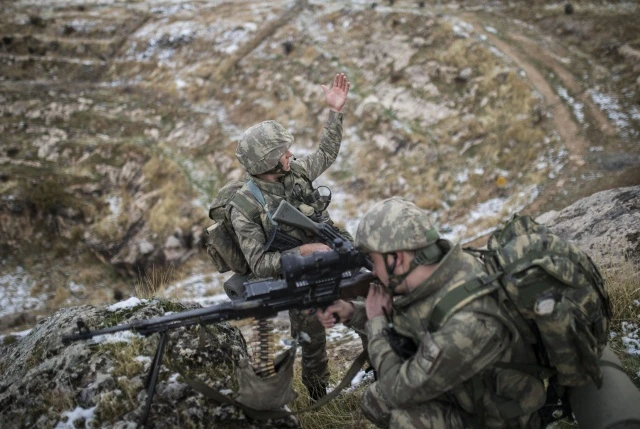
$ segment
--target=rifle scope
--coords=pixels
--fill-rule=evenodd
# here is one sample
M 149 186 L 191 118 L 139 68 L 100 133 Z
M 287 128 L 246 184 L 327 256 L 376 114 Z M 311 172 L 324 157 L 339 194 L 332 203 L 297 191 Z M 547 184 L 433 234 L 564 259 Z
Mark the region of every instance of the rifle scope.
M 316 277 L 325 275 L 328 277 L 337 277 L 348 271 L 356 272 L 363 267 L 369 268 L 371 265 L 365 254 L 354 249 L 350 244 L 345 246 L 345 243 L 340 239 L 336 239 L 334 243 L 336 250 L 324 252 L 316 252 L 307 256 L 303 256 L 288 254 L 282 254 L 281 259 L 281 272 L 284 278 L 287 283 L 299 281 L 309 275 Z

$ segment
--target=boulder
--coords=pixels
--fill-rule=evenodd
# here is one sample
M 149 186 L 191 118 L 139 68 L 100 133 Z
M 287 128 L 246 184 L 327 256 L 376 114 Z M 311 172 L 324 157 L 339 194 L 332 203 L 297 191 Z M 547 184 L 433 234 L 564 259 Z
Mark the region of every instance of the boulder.
M 145 301 L 130 299 L 129 304 L 106 307 L 86 306 L 62 309 L 36 325 L 28 335 L 12 344 L 0 347 L 0 419 L 3 428 L 102 427 L 133 428 L 139 423 L 147 397 L 145 383 L 158 340 L 156 335 L 142 337 L 129 331 L 65 344 L 61 338 L 71 332 L 80 318 L 92 329 L 164 315 L 166 311 L 180 311 L 188 308 L 182 305 L 161 300 Z M 247 419 L 243 412 L 230 405 L 221 406 L 195 392 L 179 375 L 176 368 L 214 389 L 230 395 L 236 385 L 234 370 L 240 359 L 247 356 L 246 345 L 239 330 L 225 322 L 201 327 L 179 328 L 171 331 L 151 408 L 147 427 L 156 428 L 185 427 L 264 428 L 298 427 L 294 418 L 275 421 L 254 421 Z
M 640 186 L 633 186 L 602 191 L 580 200 L 558 212 L 553 211 L 540 216 L 537 221 L 550 227 L 552 231 L 563 238 L 574 242 L 600 264 L 615 264 L 622 260 L 631 260 L 640 264 Z

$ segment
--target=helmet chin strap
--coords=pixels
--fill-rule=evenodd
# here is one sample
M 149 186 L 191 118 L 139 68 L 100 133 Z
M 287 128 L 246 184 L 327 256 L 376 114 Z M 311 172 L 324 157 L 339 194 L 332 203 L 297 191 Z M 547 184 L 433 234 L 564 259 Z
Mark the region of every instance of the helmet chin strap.
M 395 288 L 404 282 L 407 277 L 414 269 L 420 265 L 429 265 L 437 263 L 441 260 L 444 254 L 437 244 L 433 243 L 425 248 L 421 249 L 416 252 L 416 255 L 410 263 L 407 272 L 397 275 L 393 274 L 397 264 L 397 252 L 393 252 L 393 261 L 391 265 L 387 265 L 387 256 L 391 253 L 387 253 L 383 255 L 389 283 L 387 290 L 390 295 L 393 296 Z
M 275 167 L 268 171 L 261 174 L 283 174 L 285 175 L 290 173 L 290 171 L 285 171 L 284 168 L 283 164 L 279 161 L 277 165 Z
M 397 252 L 393 252 L 393 261 L 391 265 L 387 265 L 387 257 L 390 253 L 383 254 L 386 271 L 389 280 L 389 284 L 386 289 L 389 295 L 393 296 L 396 294 L 394 292 L 396 287 L 400 285 L 412 271 L 412 269 L 405 273 L 397 275 L 393 273 L 397 265 Z

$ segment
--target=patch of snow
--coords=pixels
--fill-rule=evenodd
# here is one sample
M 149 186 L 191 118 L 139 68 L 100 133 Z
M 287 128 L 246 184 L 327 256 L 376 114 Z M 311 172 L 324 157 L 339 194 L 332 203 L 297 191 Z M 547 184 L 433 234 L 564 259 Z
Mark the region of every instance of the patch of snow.
M 96 407 L 85 409 L 78 406 L 73 411 L 67 411 L 62 413 L 62 419 L 66 418 L 66 422 L 62 421 L 58 422 L 54 429 L 75 429 L 78 427 L 73 423 L 77 420 L 84 420 L 84 427 L 88 429 L 94 426 L 90 424 L 94 419 Z
M 98 335 L 92 338 L 94 342 L 100 344 L 117 343 L 122 342 L 129 343 L 134 338 L 144 338 L 139 334 L 135 333 L 131 331 L 121 331 L 102 335 Z
M 121 208 L 122 198 L 118 196 L 110 196 L 106 198 L 109 205 L 109 209 L 111 213 L 111 217 L 115 217 L 119 215 L 120 213 Z
M 493 27 L 489 26 L 485 26 L 484 29 L 488 32 L 494 34 L 498 34 L 498 31 Z
M 575 100 L 568 92 L 566 89 L 560 86 L 556 86 L 556 91 L 560 97 L 568 103 L 572 108 L 574 114 L 576 118 L 580 124 L 584 124 L 584 104 Z
M 229 297 L 224 293 L 218 294 L 213 296 L 195 297 L 189 299 L 188 302 L 198 303 L 202 306 L 208 306 L 225 302 L 230 301 Z
M 623 321 L 621 325 L 622 329 L 622 342 L 626 348 L 626 353 L 632 356 L 640 356 L 640 329 L 637 324 Z
M 351 386 L 345 389 L 346 394 L 355 390 L 356 390 L 359 386 L 365 382 L 369 382 L 370 383 L 374 381 L 374 372 L 372 371 L 367 372 L 360 370 L 354 377 L 351 381 Z
M 69 286 L 68 286 L 70 291 L 73 293 L 81 293 L 86 291 L 86 287 L 84 285 L 73 282 L 75 281 L 70 281 Z
M 2 343 L 5 337 L 14 336 L 12 337 L 22 338 L 29 334 L 30 333 L 32 329 L 30 328 L 22 331 L 14 332 L 13 332 L 6 335 L 0 335 L 0 343 Z
M 223 282 L 230 277 L 232 273 L 221 274 L 217 273 L 210 273 L 208 274 L 198 274 L 176 282 L 168 286 L 162 293 L 163 297 L 171 299 L 177 299 L 182 302 L 193 303 L 197 303 L 204 306 L 229 300 L 225 293 L 221 293 L 223 290 Z
M 457 25 L 453 25 L 452 28 L 453 33 L 457 36 L 463 38 L 467 38 L 469 37 L 469 33 L 465 32 L 461 27 Z
M 510 58 L 505 54 L 497 48 L 494 46 L 489 46 L 488 48 L 491 53 L 500 58 L 506 60 L 510 60 Z
M 589 93 L 594 102 L 606 113 L 610 120 L 614 122 L 614 123 L 623 134 L 628 134 L 629 122 L 629 116 L 622 111 L 622 108 L 618 101 L 612 96 L 600 92 L 595 90 L 590 90 Z
M 17 267 L 14 272 L 0 275 L 0 317 L 22 311 L 39 309 L 43 307 L 47 298 L 46 293 L 33 296 L 33 289 L 36 285 L 27 272 L 21 267 Z
M 591 152 L 603 152 L 604 150 L 605 149 L 601 146 L 592 146 L 594 147 L 590 147 L 589 150 Z
M 135 360 L 144 364 L 144 369 L 147 370 L 150 366 L 152 362 L 152 360 L 150 356 L 137 356 L 136 355 Z
M 455 180 L 459 183 L 464 183 L 468 181 L 469 177 L 469 173 L 468 169 L 464 169 L 464 170 L 456 174 Z
M 147 301 L 146 299 L 140 299 L 136 297 L 132 297 L 128 299 L 111 305 L 106 309 L 109 311 L 114 311 L 131 308 L 135 307 Z
M 352 329 L 342 324 L 338 324 L 332 328 L 327 331 L 327 342 L 346 341 L 360 341 L 360 338 L 356 332 Z

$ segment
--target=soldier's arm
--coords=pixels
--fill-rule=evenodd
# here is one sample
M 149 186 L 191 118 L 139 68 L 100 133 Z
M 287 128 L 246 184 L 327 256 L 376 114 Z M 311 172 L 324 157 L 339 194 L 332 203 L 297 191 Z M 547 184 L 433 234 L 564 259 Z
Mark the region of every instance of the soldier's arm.
M 425 335 L 415 355 L 407 360 L 401 359 L 392 349 L 383 331 L 387 323 L 384 317 L 378 316 L 367 322 L 366 331 L 370 339 L 368 351 L 371 361 L 379 376 L 379 385 L 386 399 L 390 402 L 389 406 L 393 408 L 407 408 L 436 398 L 499 360 L 511 342 L 509 332 L 500 321 L 486 314 L 462 311 L 456 314 L 438 331 Z
M 325 170 L 329 168 L 336 159 L 340 149 L 342 138 L 342 130 L 343 114 L 331 110 L 327 121 L 325 125 L 318 150 L 307 156 L 297 159 L 295 162 L 301 165 L 305 170 L 309 179 L 312 181 L 321 175 Z
M 349 301 L 353 307 L 353 313 L 350 319 L 346 322 L 344 324 L 349 327 L 354 329 L 360 331 L 364 330 L 367 319 L 365 301 Z
M 342 126 L 343 116 L 341 112 L 344 105 L 347 99 L 350 86 L 350 83 L 344 73 L 335 74 L 331 89 L 328 88 L 324 85 L 321 86 L 328 106 L 331 110 L 320 141 L 319 149 L 314 153 L 299 160 L 299 164 L 305 168 L 308 178 L 312 181 L 321 175 L 336 159 L 339 152 L 342 136 Z
M 241 249 L 248 263 L 253 274 L 258 278 L 279 277 L 281 267 L 280 263 L 281 253 L 276 251 L 270 252 L 265 252 L 264 248 L 266 240 L 262 227 L 246 218 L 241 212 L 233 207 L 230 214 L 231 221 Z M 298 247 L 287 252 L 299 252 Z

